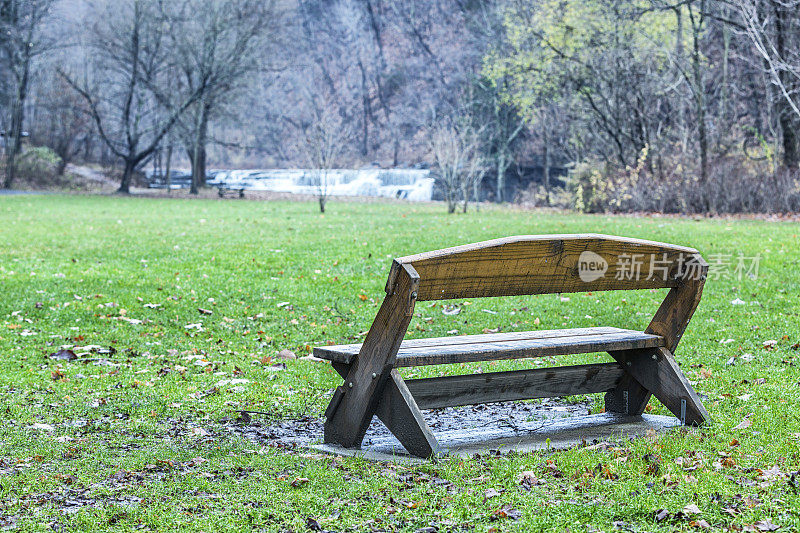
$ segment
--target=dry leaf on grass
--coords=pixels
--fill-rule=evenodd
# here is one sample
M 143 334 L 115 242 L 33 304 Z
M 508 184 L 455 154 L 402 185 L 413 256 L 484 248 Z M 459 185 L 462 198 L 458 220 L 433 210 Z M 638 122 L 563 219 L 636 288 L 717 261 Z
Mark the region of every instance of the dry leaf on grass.
M 693 503 L 690 503 L 683 508 L 682 512 L 686 515 L 698 514 L 701 512 L 697 505 Z
M 290 350 L 286 349 L 282 349 L 277 355 L 277 358 L 280 359 L 291 360 L 296 359 L 296 357 L 295 353 Z
M 49 359 L 59 360 L 70 361 L 74 360 L 78 358 L 74 351 L 70 349 L 62 349 L 49 355 Z

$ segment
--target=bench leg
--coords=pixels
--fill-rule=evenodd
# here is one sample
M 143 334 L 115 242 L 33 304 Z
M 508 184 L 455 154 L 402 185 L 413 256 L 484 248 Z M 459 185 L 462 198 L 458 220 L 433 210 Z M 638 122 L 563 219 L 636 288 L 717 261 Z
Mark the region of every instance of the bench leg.
M 376 412 L 377 416 L 410 454 L 424 458 L 434 457 L 442 453 L 438 443 L 424 419 L 421 412 L 407 386 L 397 370 L 393 369 L 390 373 L 390 377 L 383 390 Z M 350 365 L 339 363 L 332 363 L 333 368 L 344 378 L 348 375 Z M 331 402 L 333 406 L 328 406 L 330 410 L 335 410 L 343 392 L 339 393 L 337 389 Z
M 387 288 L 388 292 L 362 345 L 359 353 L 348 367 L 343 386 L 338 387 L 326 412 L 324 435 L 325 443 L 340 445 L 347 448 L 358 448 L 382 398 L 384 388 L 393 381 L 390 375 L 395 363 L 396 356 L 412 316 L 420 278 L 411 266 L 397 264 L 394 284 Z
M 627 372 L 626 373 L 615 388 L 605 394 L 605 411 L 627 415 L 641 415 L 644 411 L 649 400 L 652 394 Z M 624 368 L 627 355 L 623 350 L 616 352 L 609 352 Z
M 627 372 L 614 389 L 606 393 L 604 398 L 605 404 L 605 411 L 610 412 L 628 415 L 641 415 L 644 411 L 649 400 L 653 395 L 629 374 Z
M 438 443 L 424 419 L 422 414 L 408 388 L 397 370 L 393 368 L 377 408 L 376 414 L 409 453 L 416 456 L 424 458 L 434 457 L 442 453 Z
M 710 420 L 709 415 L 689 382 L 680 369 L 671 352 L 665 348 L 653 348 L 651 349 L 617 351 L 609 353 L 625 368 L 628 374 L 617 387 L 606 395 L 606 405 L 612 407 L 612 411 L 623 412 L 624 405 L 619 402 L 627 390 L 628 402 L 627 414 L 641 414 L 651 393 L 668 409 L 685 424 L 698 425 Z

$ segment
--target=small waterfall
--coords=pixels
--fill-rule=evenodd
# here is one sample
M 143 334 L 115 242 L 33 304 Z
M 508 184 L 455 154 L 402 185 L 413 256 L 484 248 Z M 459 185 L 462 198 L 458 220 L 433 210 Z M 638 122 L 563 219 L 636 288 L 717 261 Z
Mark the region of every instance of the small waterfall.
M 434 180 L 429 170 L 415 169 L 335 169 L 328 171 L 324 180 L 328 196 L 362 196 L 400 198 L 415 201 L 428 201 L 432 200 Z M 319 171 L 304 169 L 267 169 L 263 170 L 217 170 L 210 172 L 207 182 L 210 186 L 250 190 L 259 190 L 314 195 L 319 191 L 316 182 Z

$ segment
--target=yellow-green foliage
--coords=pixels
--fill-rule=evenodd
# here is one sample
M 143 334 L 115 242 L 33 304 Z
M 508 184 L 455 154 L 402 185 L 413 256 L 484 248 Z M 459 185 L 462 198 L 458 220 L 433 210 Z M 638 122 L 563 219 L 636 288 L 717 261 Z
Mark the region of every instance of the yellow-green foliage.
M 506 10 L 503 17 L 507 40 L 506 47 L 491 49 L 484 60 L 484 74 L 503 88 L 505 97 L 530 119 L 542 102 L 554 100 L 567 83 L 585 79 L 591 75 L 591 64 L 604 55 L 615 55 L 620 60 L 645 62 L 653 69 L 665 68 L 668 63 L 667 53 L 676 43 L 677 19 L 673 11 L 646 11 L 652 4 L 646 1 L 617 2 L 570 0 L 545 0 L 527 5 L 512 3 Z M 579 90 L 591 90 L 589 85 L 583 85 Z M 616 54 L 619 49 L 625 49 L 627 54 Z
M 602 212 L 605 206 L 608 202 L 608 180 L 600 168 L 600 163 L 593 161 L 588 162 L 582 162 L 576 165 L 569 175 L 569 184 L 574 193 L 575 202 L 574 206 L 578 211 L 585 212 Z
M 33 147 L 28 149 L 21 155 L 17 159 L 17 172 L 22 176 L 35 178 L 39 178 L 43 175 L 51 173 L 56 165 L 62 160 L 54 151 L 47 147 Z

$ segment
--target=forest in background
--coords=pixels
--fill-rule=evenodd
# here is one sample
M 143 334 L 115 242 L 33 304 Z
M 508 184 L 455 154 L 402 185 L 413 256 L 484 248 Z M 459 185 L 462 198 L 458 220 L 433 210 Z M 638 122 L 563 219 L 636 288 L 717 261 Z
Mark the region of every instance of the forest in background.
M 207 168 L 412 166 L 430 165 L 451 211 L 473 199 L 481 180 L 496 182 L 494 200 L 566 207 L 587 211 L 730 212 L 790 212 L 800 210 L 800 0 L 411 0 L 400 2 L 384 0 L 0 0 L 0 119 L 3 185 L 8 188 L 40 172 L 64 173 L 69 163 L 99 165 L 118 178 L 121 192 L 129 192 L 138 172 L 149 165 L 192 167 L 192 190 L 203 187 Z M 542 177 L 516 198 L 504 197 L 503 179 L 523 167 L 540 167 Z M 551 185 L 549 168 L 570 168 L 565 187 Z

